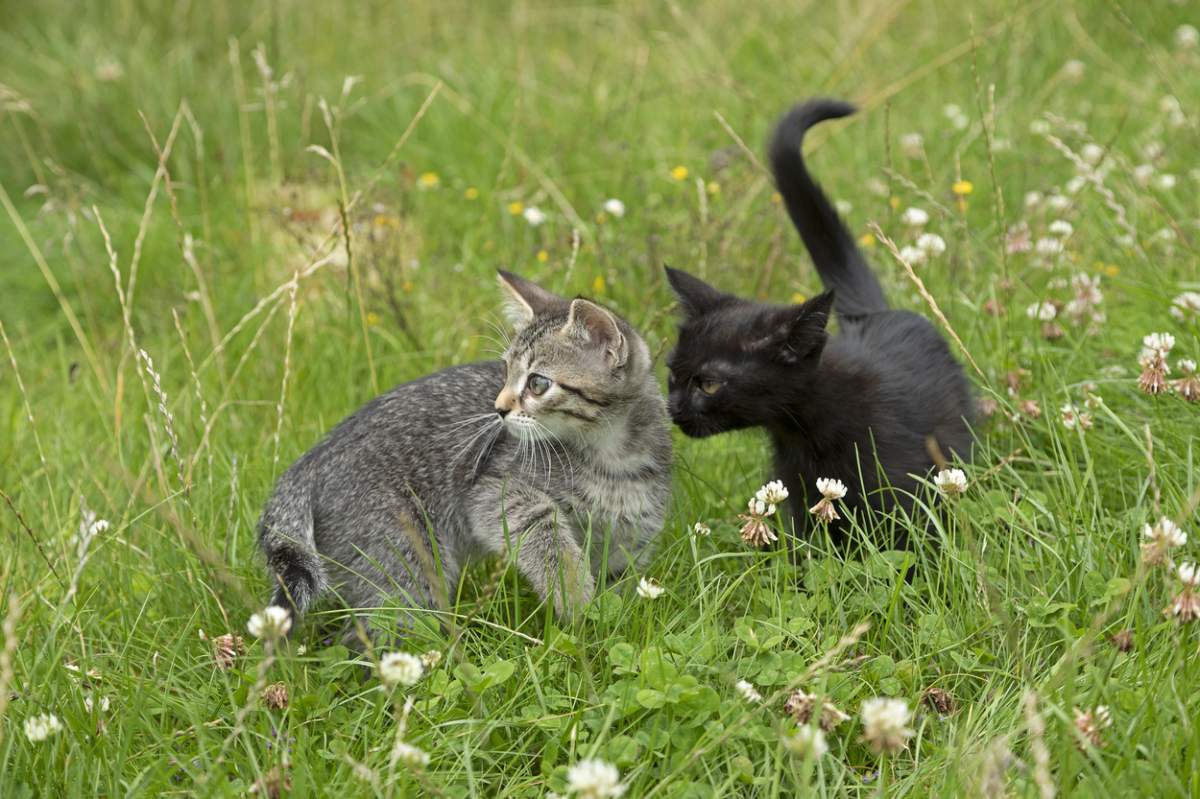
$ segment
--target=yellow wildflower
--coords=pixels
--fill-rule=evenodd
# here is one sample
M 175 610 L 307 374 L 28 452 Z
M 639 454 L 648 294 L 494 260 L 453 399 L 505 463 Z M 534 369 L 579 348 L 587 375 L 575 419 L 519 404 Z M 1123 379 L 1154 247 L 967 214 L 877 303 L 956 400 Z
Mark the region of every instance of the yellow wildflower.
M 964 179 L 961 179 L 953 184 L 952 189 L 953 193 L 959 196 L 964 196 L 972 193 L 974 188 L 972 182 Z
M 794 304 L 800 304 L 806 301 L 807 298 L 806 295 L 800 292 L 794 292 L 791 296 L 791 302 Z
M 376 313 L 372 311 L 366 314 L 366 321 L 367 325 L 372 326 L 377 326 L 381 321 L 381 317 Z
M 686 166 L 678 165 L 671 170 L 671 175 L 674 180 L 679 181 L 685 180 L 689 176 L 689 171 Z
M 524 210 L 524 206 L 522 202 L 518 201 L 509 202 L 508 208 L 508 212 L 512 215 L 516 216 L 522 214 Z
M 901 203 L 900 198 L 896 196 L 889 197 L 889 203 L 890 207 L 894 210 L 898 209 Z
M 859 245 L 864 248 L 871 248 L 875 246 L 876 242 L 875 236 L 869 232 L 861 234 L 858 240 Z
M 721 190 L 721 187 L 719 183 L 715 181 L 709 181 L 706 185 L 706 189 L 707 193 L 711 196 L 715 196 L 719 194 Z
M 409 293 L 413 291 L 415 287 L 412 281 L 406 279 L 402 285 L 403 292 Z
M 544 249 L 540 249 L 536 254 L 536 260 L 540 263 L 546 263 L 549 259 L 549 253 Z
M 1116 276 L 1120 271 L 1119 267 L 1115 264 L 1108 264 L 1104 269 L 1105 274 L 1111 277 Z
M 423 189 L 429 189 L 437 187 L 440 182 L 439 176 L 434 172 L 426 172 L 419 176 L 417 183 L 419 187 Z
M 606 292 L 606 282 L 603 275 L 598 275 L 593 279 L 592 289 L 594 294 L 601 295 Z
M 480 194 L 479 190 L 476 187 L 472 186 L 467 188 L 464 192 L 464 197 L 468 200 L 474 200 L 478 198 Z

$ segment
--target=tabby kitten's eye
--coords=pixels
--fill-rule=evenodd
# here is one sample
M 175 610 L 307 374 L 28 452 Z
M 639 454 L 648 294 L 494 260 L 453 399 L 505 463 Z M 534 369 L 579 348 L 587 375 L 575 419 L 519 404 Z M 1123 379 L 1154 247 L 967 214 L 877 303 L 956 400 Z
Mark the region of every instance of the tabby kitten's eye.
M 552 381 L 548 378 L 539 374 L 533 374 L 529 376 L 526 385 L 527 389 L 535 396 L 542 396 L 552 386 Z
M 724 384 L 720 381 L 714 380 L 702 380 L 699 384 L 700 389 L 705 395 L 712 396 L 718 393 Z

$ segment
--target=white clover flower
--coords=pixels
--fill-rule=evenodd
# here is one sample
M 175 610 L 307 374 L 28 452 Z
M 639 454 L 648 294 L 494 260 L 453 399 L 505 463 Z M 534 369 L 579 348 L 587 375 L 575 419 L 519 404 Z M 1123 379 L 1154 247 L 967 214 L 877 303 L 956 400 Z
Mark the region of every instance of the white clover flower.
M 1176 571 L 1178 579 L 1188 588 L 1193 589 L 1200 587 L 1200 570 L 1195 562 L 1183 562 L 1178 565 Z
M 825 499 L 834 500 L 839 500 L 844 498 L 847 493 L 847 488 L 841 480 L 833 478 L 818 478 L 816 482 L 817 489 Z
M 1065 185 L 1065 189 L 1068 194 L 1073 195 L 1077 194 L 1083 189 L 1087 182 L 1087 179 L 1081 175 L 1076 175 L 1069 180 Z
M 1185 375 L 1190 375 L 1196 372 L 1197 364 L 1195 360 L 1191 359 L 1181 359 L 1177 361 L 1177 366 L 1181 373 Z
M 637 595 L 643 599 L 650 600 L 656 599 L 664 593 L 665 588 L 656 582 L 643 576 L 639 581 L 637 589 Z
M 889 189 L 886 183 L 877 177 L 867 178 L 865 186 L 870 193 L 879 197 L 887 197 L 890 193 Z
M 1186 545 L 1188 536 L 1175 522 L 1164 516 L 1154 525 L 1146 524 L 1143 529 L 1142 534 L 1141 552 L 1144 563 L 1152 566 L 1169 561 L 1169 551 Z
M 567 775 L 568 791 L 576 795 L 577 799 L 614 799 L 625 794 L 627 787 L 620 783 L 620 773 L 616 766 L 600 759 L 590 758 L 577 762 L 568 769 Z
M 404 741 L 396 741 L 392 751 L 394 756 L 397 761 L 411 767 L 422 767 L 427 766 L 430 760 L 429 754 L 421 749 Z
M 442 653 L 438 650 L 428 650 L 420 656 L 422 664 L 426 669 L 433 669 L 440 663 L 443 657 Z
M 759 489 L 755 496 L 759 500 L 770 505 L 776 505 L 781 504 L 788 498 L 789 494 L 787 489 L 780 480 L 775 480 L 767 483 Z
M 1091 165 L 1099 163 L 1105 154 L 1105 149 L 1094 143 L 1088 143 L 1081 149 L 1080 154 L 1082 160 Z
M 425 668 L 421 658 L 415 655 L 404 652 L 395 652 L 382 655 L 378 668 L 380 679 L 388 686 L 402 685 L 407 686 L 415 685 L 423 676 Z
M 711 535 L 712 531 L 708 525 L 699 521 L 693 525 L 693 532 L 696 536 L 707 537 Z
M 1103 295 L 1100 289 L 1100 276 L 1092 276 L 1085 273 L 1078 273 L 1071 278 L 1071 285 L 1080 300 L 1092 305 L 1100 303 L 1103 299 Z
M 1049 225 L 1048 230 L 1051 234 L 1061 238 L 1067 238 L 1071 236 L 1074 229 L 1070 222 L 1060 219 L 1053 222 Z
M 922 209 L 917 207 L 909 207 L 903 213 L 900 220 L 905 224 L 914 227 L 921 227 L 928 223 L 930 217 L 928 213 Z
M 946 244 L 943 238 L 937 234 L 927 232 L 919 236 L 916 241 L 916 247 L 931 256 L 937 256 L 943 254 L 946 249 Z
M 801 758 L 811 758 L 816 760 L 828 753 L 828 746 L 825 733 L 819 728 L 804 726 L 797 729 L 793 735 L 783 737 L 782 741 L 785 748 L 794 755 Z
M 1143 539 L 1148 542 L 1158 543 L 1165 548 L 1176 548 L 1184 546 L 1187 541 L 1187 535 L 1178 524 L 1169 518 L 1164 516 L 1154 525 L 1146 524 L 1143 531 Z
M 53 714 L 43 714 L 25 719 L 24 732 L 28 740 L 33 743 L 41 742 L 62 731 L 63 726 L 59 719 Z
M 1146 335 L 1143 339 L 1144 353 L 1147 349 L 1163 358 L 1167 356 L 1175 344 L 1175 339 L 1173 335 L 1167 332 L 1161 333 L 1153 333 Z
M 751 703 L 762 703 L 763 697 L 753 684 L 745 680 L 739 680 L 735 685 L 735 690 L 744 701 Z
M 1049 196 L 1046 201 L 1046 206 L 1051 212 L 1060 213 L 1070 208 L 1072 204 L 1072 199 L 1062 194 L 1056 193 Z
M 1147 164 L 1141 164 L 1135 167 L 1132 174 L 1135 182 L 1141 186 L 1148 186 L 1154 174 L 1155 170 L 1154 165 L 1146 163 Z
M 1082 61 L 1075 59 L 1066 61 L 1061 70 L 1064 77 L 1070 80 L 1076 81 L 1082 78 L 1086 70 L 1086 65 Z
M 1200 43 L 1200 31 L 1195 27 L 1189 24 L 1181 24 L 1174 32 L 1173 39 L 1175 47 L 1181 50 L 1195 49 Z
M 751 516 L 764 517 L 770 516 L 774 514 L 777 506 L 755 496 L 748 501 L 748 512 Z
M 1044 321 L 1051 321 L 1057 317 L 1057 308 L 1053 303 L 1047 302 L 1039 302 L 1031 305 L 1026 309 L 1026 314 L 1029 318 Z
M 1189 316 L 1196 316 L 1200 315 L 1200 292 L 1191 291 L 1187 291 L 1178 295 L 1172 299 L 1169 311 L 1172 316 L 1180 321 L 1184 320 Z
M 853 206 L 849 201 L 840 199 L 834 202 L 835 209 L 839 215 L 844 216 L 848 215 L 853 210 Z
M 1044 201 L 1044 197 L 1042 193 L 1038 191 L 1028 191 L 1024 196 L 1024 204 L 1027 210 L 1034 210 Z
M 530 226 L 535 227 L 539 226 L 547 220 L 547 214 L 535 206 L 530 206 L 525 208 L 522 214 L 525 220 Z
M 1060 239 L 1051 237 L 1044 237 L 1038 239 L 1035 243 L 1034 248 L 1037 253 L 1041 255 L 1056 255 L 1060 254 L 1064 251 L 1064 247 L 1063 243 Z
M 940 470 L 934 478 L 934 484 L 943 495 L 950 497 L 962 495 L 967 491 L 968 483 L 965 473 L 961 469 L 953 468 Z
M 1156 231 L 1152 236 L 1153 240 L 1164 243 L 1169 245 L 1177 240 L 1177 235 L 1174 229 L 1170 227 L 1163 227 Z
M 260 613 L 252 614 L 247 625 L 248 632 L 256 637 L 271 640 L 285 636 L 291 628 L 292 624 L 291 614 L 283 607 L 273 605 L 267 607 Z
M 98 704 L 94 699 L 93 694 L 89 693 L 84 698 L 83 702 L 86 712 L 91 714 L 97 705 L 102 713 L 108 712 L 110 708 L 110 701 L 109 697 L 105 696 L 100 697 Z
M 1069 403 L 1062 406 L 1060 410 L 1060 415 L 1062 423 L 1067 429 L 1073 429 L 1077 426 L 1078 420 L 1078 409 L 1072 404 Z
M 1177 184 L 1177 179 L 1175 175 L 1165 173 L 1158 176 L 1156 182 L 1157 187 L 1163 190 L 1172 190 Z
M 604 202 L 603 207 L 604 211 L 614 218 L 621 218 L 625 215 L 626 209 L 625 205 L 621 200 L 614 198 L 610 198 Z
M 926 262 L 928 255 L 926 251 L 918 247 L 911 245 L 906 245 L 899 250 L 900 258 L 911 266 L 921 265 Z
M 958 130 L 964 130 L 969 124 L 969 118 L 957 104 L 946 104 L 943 109 L 943 114 L 950 122 L 953 127 Z
M 912 716 L 905 700 L 886 698 L 872 698 L 863 703 L 861 713 L 864 729 L 863 740 L 867 742 L 877 754 L 894 752 L 904 747 L 907 740 L 916 733 L 907 726 Z
M 901 153 L 909 158 L 917 159 L 922 156 L 924 149 L 923 136 L 919 133 L 911 132 L 901 135 L 899 140 Z

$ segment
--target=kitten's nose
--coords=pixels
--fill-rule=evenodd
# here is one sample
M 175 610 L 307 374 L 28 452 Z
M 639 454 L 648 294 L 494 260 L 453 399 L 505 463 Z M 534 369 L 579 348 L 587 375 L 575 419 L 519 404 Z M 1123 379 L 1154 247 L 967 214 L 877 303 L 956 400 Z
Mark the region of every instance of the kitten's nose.
M 499 394 L 495 400 L 494 407 L 499 416 L 503 418 L 511 411 L 515 408 L 517 399 L 516 395 L 511 389 L 506 386 Z

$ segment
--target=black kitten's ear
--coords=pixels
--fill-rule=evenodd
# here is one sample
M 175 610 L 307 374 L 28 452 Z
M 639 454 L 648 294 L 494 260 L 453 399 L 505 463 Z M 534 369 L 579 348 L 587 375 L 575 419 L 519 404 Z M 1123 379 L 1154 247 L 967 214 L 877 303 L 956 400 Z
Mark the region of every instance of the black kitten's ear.
M 812 328 L 823 330 L 826 328 L 834 302 L 835 294 L 833 290 L 827 290 L 797 306 L 798 313 L 797 322 Z
M 730 301 L 732 297 L 719 291 L 703 281 L 683 271 L 664 266 L 668 280 L 685 313 L 689 318 L 702 315 Z
M 568 318 L 560 333 L 570 336 L 587 343 L 596 348 L 602 348 L 608 365 L 614 368 L 623 365 L 629 356 L 628 344 L 614 316 L 601 306 L 584 299 L 576 299 L 571 302 Z
M 770 350 L 786 363 L 794 364 L 815 359 L 820 356 L 828 336 L 826 329 L 834 300 L 834 291 L 827 291 L 803 303 L 780 310 L 772 318 L 769 331 L 765 335 L 751 343 L 749 349 L 759 351 Z
M 565 299 L 542 288 L 533 282 L 503 270 L 498 270 L 499 282 L 506 291 L 504 313 L 509 320 L 517 329 L 526 326 L 536 317 L 566 304 Z

